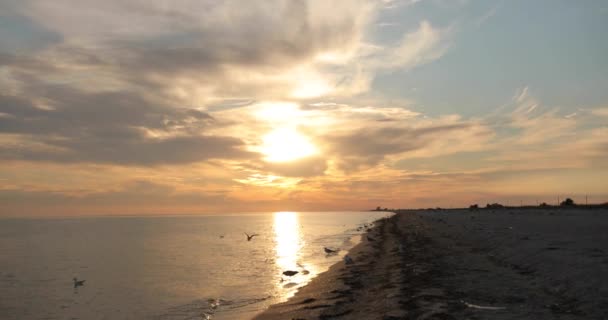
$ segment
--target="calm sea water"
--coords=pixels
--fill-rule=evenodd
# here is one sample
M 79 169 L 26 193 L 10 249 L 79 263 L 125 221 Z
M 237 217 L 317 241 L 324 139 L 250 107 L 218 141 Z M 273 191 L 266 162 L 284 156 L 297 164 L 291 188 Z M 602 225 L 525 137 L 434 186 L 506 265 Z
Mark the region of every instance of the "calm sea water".
M 357 227 L 386 216 L 384 212 L 357 212 L 309 213 L 280 212 L 261 214 L 173 217 L 115 217 L 48 219 L 0 219 L 0 319 L 248 319 L 271 304 L 286 300 L 300 287 L 341 259 L 345 252 L 359 241 Z M 327 256 L 323 250 L 324 246 L 343 249 L 338 255 Z M 72 277 L 86 280 L 85 285 L 74 289 Z M 300 273 L 290 278 L 281 274 L 286 270 L 296 270 Z M 246 238 L 245 232 L 260 234 L 249 242 Z

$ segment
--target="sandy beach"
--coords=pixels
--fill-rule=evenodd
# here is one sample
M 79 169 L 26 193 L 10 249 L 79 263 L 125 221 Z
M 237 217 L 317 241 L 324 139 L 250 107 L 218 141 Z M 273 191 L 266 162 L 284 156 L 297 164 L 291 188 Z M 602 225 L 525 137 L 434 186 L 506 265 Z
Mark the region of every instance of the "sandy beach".
M 608 209 L 555 208 L 543 209 L 527 209 L 505 208 L 493 210 L 442 210 L 398 211 L 396 215 L 380 222 L 362 238 L 362 242 L 348 253 L 355 263 L 347 265 L 342 261 L 314 279 L 287 302 L 275 305 L 256 317 L 255 320 L 290 319 L 560 319 L 606 319 L 608 315 Z

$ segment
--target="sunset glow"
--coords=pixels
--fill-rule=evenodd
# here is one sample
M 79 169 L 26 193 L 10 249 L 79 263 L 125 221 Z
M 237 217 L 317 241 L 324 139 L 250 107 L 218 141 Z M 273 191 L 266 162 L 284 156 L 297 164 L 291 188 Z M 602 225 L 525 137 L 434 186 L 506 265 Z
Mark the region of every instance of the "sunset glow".
M 335 2 L 278 0 L 260 1 L 178 1 L 170 5 L 165 1 L 22 1 L 0 4 L 0 186 L 0 215 L 195 214 L 227 211 L 328 210 L 360 210 L 379 206 L 417 208 L 507 202 L 529 204 L 548 202 L 567 195 L 578 201 L 600 202 L 608 200 L 607 138 L 608 134 L 608 47 L 603 39 L 608 25 L 604 3 L 502 1 L 356 0 Z
M 266 156 L 264 159 L 270 162 L 286 162 L 314 155 L 318 152 L 314 145 L 310 141 L 307 137 L 303 135 L 293 128 L 286 127 L 276 129 L 267 134 L 263 138 L 264 144 L 262 145 L 261 152 Z
M 558 317 L 599 319 L 608 314 L 605 281 L 608 217 L 608 1 L 507 0 L 0 0 L 0 281 L 0 319 L 220 319 L 243 320 L 312 319 L 358 320 L 427 317 L 446 319 L 551 319 Z

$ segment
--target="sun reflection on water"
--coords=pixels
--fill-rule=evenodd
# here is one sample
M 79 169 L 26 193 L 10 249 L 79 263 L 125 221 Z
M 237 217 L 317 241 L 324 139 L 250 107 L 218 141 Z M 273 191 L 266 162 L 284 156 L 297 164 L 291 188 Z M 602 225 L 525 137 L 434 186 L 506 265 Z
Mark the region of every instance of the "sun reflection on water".
M 281 272 L 288 270 L 292 270 L 299 271 L 299 274 L 291 278 L 285 277 L 285 283 L 279 283 L 280 289 L 290 288 L 288 284 L 293 283 L 299 284 L 305 279 L 301 279 L 303 268 L 299 265 L 300 251 L 303 245 L 300 230 L 299 218 L 297 212 L 276 212 L 274 215 L 274 228 L 276 247 L 276 257 L 275 261 L 278 269 Z M 284 298 L 288 298 L 292 293 L 287 291 Z
M 276 244 L 276 265 L 282 270 L 296 270 L 301 243 L 300 242 L 300 227 L 297 213 L 293 212 L 276 212 L 274 215 L 274 228 Z

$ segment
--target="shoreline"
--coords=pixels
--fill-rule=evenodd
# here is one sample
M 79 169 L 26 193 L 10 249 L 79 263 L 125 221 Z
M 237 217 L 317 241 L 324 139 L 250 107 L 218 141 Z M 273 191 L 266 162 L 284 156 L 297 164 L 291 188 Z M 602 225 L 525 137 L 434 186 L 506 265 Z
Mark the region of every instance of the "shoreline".
M 341 261 L 313 279 L 286 302 L 273 305 L 252 319 L 257 320 L 292 319 L 456 319 L 475 318 L 512 319 L 524 318 L 551 319 L 557 317 L 571 319 L 605 318 L 608 314 L 608 234 L 608 210 L 537 210 L 510 209 L 485 211 L 453 210 L 447 212 L 401 211 L 375 225 L 348 254 L 355 261 L 350 266 Z
M 369 263 L 373 261 L 382 262 L 383 268 L 381 273 L 384 273 L 390 269 L 399 270 L 394 267 L 395 259 L 378 259 L 378 251 L 399 245 L 383 235 L 387 233 L 386 228 L 392 227 L 392 222 L 398 214 L 391 217 L 377 220 L 371 230 L 361 235 L 361 241 L 348 251 L 347 255 L 353 259 L 354 263 L 347 266 L 343 260 L 333 265 L 326 271 L 318 275 L 285 302 L 272 305 L 266 310 L 256 316 L 252 320 L 295 319 L 326 319 L 343 317 L 348 319 L 360 317 L 370 319 L 368 314 L 355 315 L 347 307 L 358 300 L 367 298 L 359 297 L 357 293 L 366 293 L 361 289 L 366 285 L 357 276 L 364 272 L 371 272 Z M 373 275 L 374 282 L 379 283 L 378 279 L 382 278 L 381 290 L 392 299 L 385 299 L 379 306 L 377 302 L 372 303 L 378 308 L 389 311 L 384 313 L 398 315 L 394 310 L 399 309 L 398 302 L 391 298 L 397 297 L 399 286 L 395 278 L 387 277 L 377 273 Z M 369 235 L 373 241 L 368 240 Z M 390 240 L 390 245 L 386 246 Z

